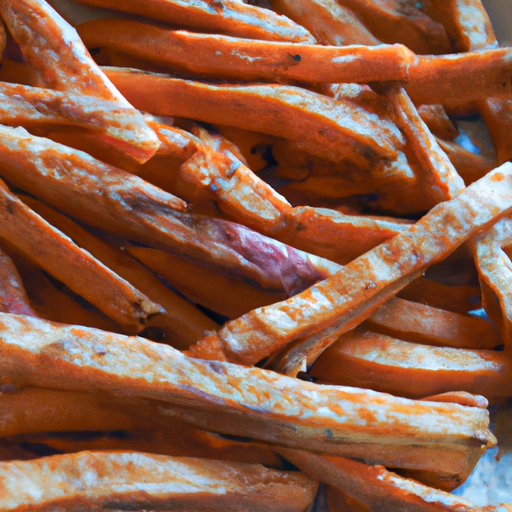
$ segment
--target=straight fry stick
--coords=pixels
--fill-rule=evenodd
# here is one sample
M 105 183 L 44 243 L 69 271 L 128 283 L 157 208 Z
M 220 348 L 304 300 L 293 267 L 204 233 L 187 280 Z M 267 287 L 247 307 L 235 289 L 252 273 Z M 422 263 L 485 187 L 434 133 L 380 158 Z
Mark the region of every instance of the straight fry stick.
M 291 86 L 265 85 L 216 85 L 173 78 L 168 76 L 117 68 L 104 68 L 108 76 L 129 101 L 138 108 L 155 114 L 185 117 L 212 123 L 225 124 L 300 141 L 308 152 L 336 161 L 346 158 L 363 164 L 368 163 L 368 156 L 395 159 L 403 143 L 402 136 L 392 123 L 351 103 L 335 101 L 322 95 Z M 152 95 L 145 94 L 146 90 L 152 90 Z
M 0 248 L 0 308 L 2 312 L 27 315 L 32 316 L 38 316 L 30 304 L 20 276 L 14 264 L 7 254 Z
M 305 337 L 311 338 L 312 346 L 326 346 L 367 318 L 377 307 L 422 273 L 427 266 L 438 261 L 475 233 L 494 222 L 511 209 L 508 188 L 512 179 L 512 165 L 504 164 L 467 188 L 452 200 L 438 205 L 412 227 L 354 260 L 330 278 L 285 301 L 253 311 L 236 320 L 227 323 L 216 335 L 206 338 L 190 349 L 192 354 L 200 357 L 204 346 L 209 354 L 213 353 L 212 346 L 220 354 L 227 356 L 230 360 L 246 364 L 257 362 L 291 341 Z
M 237 224 L 186 213 L 184 202 L 137 177 L 96 160 L 88 155 L 42 138 L 34 137 L 19 128 L 0 127 L 0 173 L 11 182 L 80 220 L 103 229 L 107 227 L 121 235 L 159 248 L 176 252 L 184 257 L 257 284 L 263 288 L 291 293 L 304 288 L 325 276 L 327 262 L 279 243 Z M 58 174 L 55 170 L 55 161 L 59 161 Z
M 452 511 L 462 512 L 479 511 L 498 512 L 502 510 L 509 510 L 509 505 L 490 506 L 482 508 L 476 506 L 467 500 L 440 490 L 429 487 L 413 480 L 401 477 L 381 466 L 370 466 L 357 461 L 338 457 L 332 457 L 320 456 L 300 450 L 280 449 L 281 453 L 292 462 L 312 477 L 317 478 L 340 490 L 363 505 L 368 510 L 402 510 L 410 512 L 447 512 Z
M 79 0 L 90 5 L 115 9 L 173 24 L 179 24 L 189 27 L 254 39 L 277 40 L 315 43 L 314 39 L 304 27 L 295 23 L 284 16 L 280 16 L 270 10 L 260 8 L 235 0 L 223 0 L 222 7 L 213 5 L 207 0 L 196 0 L 192 2 L 181 0 L 152 0 L 143 6 L 136 0 L 128 0 L 121 5 L 115 0 Z
M 126 451 L 122 452 L 85 452 L 47 457 L 28 462 L 14 461 L 0 464 L 0 507 L 6 511 L 14 511 L 27 506 L 35 509 L 68 508 L 111 508 L 112 504 L 127 510 L 155 508 L 162 509 L 178 507 L 183 508 L 231 511 L 273 511 L 276 507 L 287 512 L 301 512 L 311 503 L 318 484 L 301 473 L 282 472 L 255 465 L 190 458 L 174 458 Z
M 243 367 L 226 363 L 203 361 L 189 358 L 168 346 L 87 328 L 58 325 L 30 317 L 0 314 L 1 327 L 0 348 L 0 370 L 5 377 L 23 385 L 113 393 L 126 397 L 160 400 L 165 414 L 185 416 L 194 424 L 221 432 L 248 436 L 294 447 L 305 442 L 314 451 L 351 456 L 412 469 L 436 470 L 442 473 L 455 474 L 474 464 L 486 445 L 492 446 L 494 438 L 487 429 L 488 413 L 482 409 L 438 402 L 413 401 L 358 389 L 315 385 L 256 368 Z M 163 406 L 165 401 L 173 407 Z
M 121 107 L 133 108 L 116 89 L 92 59 L 74 29 L 44 0 L 5 0 L 0 7 L 0 13 L 17 43 L 19 44 L 26 59 L 39 70 L 42 82 L 48 87 L 80 95 L 88 95 L 101 99 L 118 102 Z M 124 149 L 139 161 L 147 161 L 156 151 L 160 143 L 152 130 L 148 128 L 143 117 L 140 113 L 133 111 L 131 122 L 138 125 L 138 135 L 134 136 L 133 129 L 126 132 L 119 132 L 118 137 L 124 138 Z
M 178 30 L 168 30 L 139 22 L 124 20 L 104 19 L 90 21 L 80 25 L 77 30 L 87 47 L 114 50 L 174 71 L 187 71 L 199 76 L 249 81 L 261 80 L 266 82 L 301 81 L 309 83 L 318 81 L 320 75 L 323 82 L 366 83 L 372 81 L 407 80 L 407 69 L 415 56 L 403 45 L 383 45 L 372 47 L 360 44 L 347 47 L 339 47 L 252 40 L 214 34 L 202 34 Z
M 343 336 L 320 356 L 311 368 L 311 375 L 323 382 L 362 387 L 414 398 L 461 390 L 481 394 L 490 399 L 510 394 L 511 365 L 509 357 L 500 352 L 485 350 L 470 350 L 458 348 L 434 347 L 411 343 L 361 329 Z
M 377 45 L 381 43 L 354 15 L 351 11 L 347 9 L 337 2 L 332 0 L 272 0 L 272 8 L 307 28 L 321 44 L 332 44 L 336 46 L 343 46 L 351 44 Z
M 470 317 L 398 298 L 394 298 L 387 301 L 367 319 L 365 323 L 371 330 L 409 341 L 431 345 L 459 348 L 476 349 L 492 349 L 502 344 L 501 337 L 491 324 L 483 319 L 475 317 Z
M 0 120 L 2 124 L 28 127 L 48 124 L 77 126 L 86 128 L 100 134 L 102 139 L 116 146 L 133 154 L 129 149 L 127 140 L 134 141 L 156 138 L 151 129 L 145 123 L 141 123 L 141 114 L 131 107 L 123 106 L 117 101 L 101 100 L 93 96 L 80 95 L 72 93 L 65 93 L 48 89 L 0 82 Z
M 144 328 L 147 317 L 161 311 L 161 307 L 75 244 L 66 236 L 56 229 L 25 205 L 0 182 L 0 213 L 1 221 L 0 235 L 22 251 L 26 255 L 33 259 L 55 277 L 64 283 L 71 289 L 93 304 L 121 325 L 128 332 L 134 333 L 139 332 Z
M 89 252 L 115 272 L 153 300 L 165 310 L 147 321 L 147 327 L 161 329 L 163 336 L 159 337 L 159 341 L 169 343 L 178 348 L 187 348 L 204 336 L 206 332 L 218 330 L 218 325 L 203 314 L 193 305 L 175 293 L 145 268 L 123 251 L 93 235 L 76 223 L 35 199 L 23 196 L 23 201 L 54 226 L 68 236 L 78 245 Z

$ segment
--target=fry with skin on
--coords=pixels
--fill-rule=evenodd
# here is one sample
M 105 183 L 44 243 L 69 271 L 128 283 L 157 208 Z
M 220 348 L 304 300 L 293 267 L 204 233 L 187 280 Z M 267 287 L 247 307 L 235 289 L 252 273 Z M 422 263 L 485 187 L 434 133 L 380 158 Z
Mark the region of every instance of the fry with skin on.
M 279 349 L 291 341 L 304 338 L 309 347 L 308 364 L 312 363 L 319 350 L 334 342 L 339 336 L 355 327 L 373 313 L 380 305 L 421 274 L 429 265 L 441 260 L 474 234 L 498 220 L 509 212 L 511 207 L 510 198 L 512 191 L 512 164 L 504 164 L 464 190 L 452 200 L 439 204 L 410 228 L 354 260 L 328 279 L 285 301 L 255 310 L 236 320 L 226 323 L 219 332 L 206 338 L 191 348 L 190 354 L 196 357 L 215 354 L 243 364 L 255 363 Z
M 76 32 L 45 0 L 5 0 L 0 7 L 0 13 L 28 62 L 38 69 L 40 75 L 41 83 L 51 88 L 80 95 L 88 95 L 100 99 L 117 102 L 123 108 L 133 108 L 116 89 L 92 59 Z M 147 125 L 142 114 L 134 110 L 130 121 L 138 125 L 137 134 L 132 129 L 118 133 L 124 140 L 117 139 L 117 145 L 122 144 L 125 151 L 139 161 L 146 161 L 155 153 L 159 145 L 158 139 L 154 133 Z
M 2 312 L 27 315 L 32 316 L 39 316 L 33 309 L 29 302 L 22 280 L 16 267 L 10 257 L 0 247 L 0 308 Z
M 247 81 L 261 81 L 278 83 L 283 81 L 312 83 L 319 81 L 328 82 L 367 83 L 373 81 L 397 80 L 406 81 L 408 67 L 415 55 L 402 45 L 382 45 L 374 47 L 365 46 L 361 43 L 348 47 L 327 46 L 251 40 L 216 34 L 203 34 L 178 30 L 169 30 L 130 20 L 103 19 L 86 22 L 77 27 L 78 33 L 88 48 L 97 48 L 122 52 L 145 62 L 157 65 L 159 69 L 192 73 L 196 76 Z
M 57 509 L 70 510 L 77 507 L 92 509 L 111 508 L 112 504 L 127 510 L 184 508 L 229 511 L 270 511 L 278 509 L 288 512 L 301 512 L 312 502 L 318 483 L 301 473 L 272 470 L 256 465 L 191 458 L 168 457 L 127 451 L 114 452 L 102 451 L 50 456 L 26 462 L 18 461 L 0 463 L 0 507 L 6 511 L 16 511 L 28 506 L 34 509 Z
M 510 396 L 512 389 L 510 382 L 512 371 L 509 357 L 501 352 L 489 350 L 471 350 L 459 348 L 435 347 L 407 342 L 360 328 L 341 337 L 316 360 L 310 371 L 312 376 L 325 383 L 363 387 L 406 397 L 419 398 L 451 391 L 464 391 L 481 394 L 489 399 Z
M 17 186 L 36 196 L 77 219 L 99 228 L 114 231 L 119 235 L 158 248 L 175 252 L 186 258 L 256 284 L 262 288 L 291 294 L 323 278 L 330 263 L 312 255 L 294 249 L 237 224 L 187 213 L 185 202 L 131 174 L 98 161 L 86 154 L 42 138 L 31 136 L 21 128 L 0 127 L 0 174 Z M 58 161 L 58 173 L 54 168 Z
M 143 5 L 137 0 L 127 0 L 121 4 L 115 0 L 79 0 L 82 2 L 91 5 L 119 10 L 173 24 L 181 25 L 210 32 L 216 32 L 253 39 L 315 43 L 314 38 L 307 30 L 284 16 L 280 16 L 270 10 L 261 8 L 235 0 L 223 0 L 221 5 L 213 5 L 207 0 L 196 0 L 192 2 L 185 0 L 150 0 Z
M 1 329 L 0 344 L 0 372 L 17 385 L 111 393 L 129 398 L 157 399 L 162 412 L 214 431 L 245 436 L 287 446 L 297 446 L 307 443 L 311 450 L 360 458 L 383 464 L 413 469 L 435 470 L 443 474 L 465 473 L 475 463 L 487 446 L 492 446 L 496 440 L 488 430 L 488 412 L 482 409 L 438 402 L 413 401 L 359 389 L 317 385 L 286 377 L 257 368 L 193 359 L 166 345 L 157 344 L 135 337 L 129 337 L 81 327 L 59 325 L 31 317 L 0 314 Z
M 4 183 L 0 182 L 0 215 L 1 221 L 0 236 L 10 242 L 27 256 L 35 261 L 51 274 L 94 305 L 118 323 L 129 333 L 138 333 L 144 328 L 147 317 L 160 312 L 161 307 L 85 251 L 81 249 L 66 236 L 33 211 L 8 190 Z

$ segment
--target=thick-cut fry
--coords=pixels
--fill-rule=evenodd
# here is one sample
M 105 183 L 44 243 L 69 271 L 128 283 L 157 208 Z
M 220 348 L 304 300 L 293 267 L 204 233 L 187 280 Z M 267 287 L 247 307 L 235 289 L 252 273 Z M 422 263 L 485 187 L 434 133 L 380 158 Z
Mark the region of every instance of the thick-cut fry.
M 116 230 L 119 234 L 156 247 L 176 252 L 185 257 L 255 283 L 264 288 L 291 294 L 308 286 L 327 275 L 324 264 L 321 259 L 294 249 L 237 224 L 186 213 L 184 201 L 153 186 L 137 177 L 96 160 L 86 154 L 45 139 L 30 136 L 24 130 L 0 127 L 0 173 L 11 182 L 80 220 L 103 229 Z
M 436 206 L 412 227 L 354 260 L 332 277 L 285 301 L 255 310 L 240 318 L 227 323 L 218 333 L 207 338 L 191 348 L 191 354 L 201 357 L 203 353 L 224 355 L 233 361 L 247 364 L 257 362 L 291 341 L 307 337 L 311 346 L 326 346 L 367 318 L 374 310 L 424 271 L 426 267 L 448 255 L 471 236 L 509 212 L 512 206 L 510 199 L 512 192 L 512 165 L 504 164 L 467 188 L 452 200 Z
M 346 101 L 342 102 L 297 87 L 273 85 L 216 85 L 174 78 L 164 75 L 117 68 L 103 68 L 108 76 L 129 101 L 137 107 L 155 114 L 185 117 L 212 123 L 229 125 L 300 141 L 306 151 L 336 161 L 347 159 L 368 164 L 369 158 L 382 158 L 395 159 L 403 144 L 402 136 L 394 124 L 388 120 Z M 151 90 L 152 94 L 148 95 L 146 90 Z
M 497 512 L 511 510 L 511 505 L 490 506 L 481 508 L 474 505 L 466 499 L 432 488 L 410 479 L 403 478 L 381 466 L 370 466 L 357 461 L 339 457 L 331 457 L 321 456 L 299 450 L 281 449 L 281 454 L 309 475 L 322 481 L 337 489 L 342 490 L 346 495 L 364 505 L 364 510 L 379 511 L 386 510 L 414 512 Z
M 40 202 L 25 196 L 23 201 L 54 226 L 68 236 L 78 245 L 89 252 L 115 272 L 161 306 L 165 311 L 148 319 L 146 325 L 148 329 L 159 329 L 158 341 L 169 343 L 178 348 L 187 348 L 200 339 L 208 332 L 217 330 L 218 326 L 190 303 L 171 290 L 143 266 L 131 258 L 122 250 L 91 234 L 76 223 Z
M 217 32 L 254 39 L 301 42 L 315 42 L 311 34 L 304 28 L 284 16 L 280 16 L 268 9 L 264 9 L 235 0 L 222 0 L 222 4 L 215 4 L 208 0 L 195 0 L 191 2 L 187 0 L 151 0 L 142 4 L 137 0 L 126 0 L 121 4 L 116 0 L 79 0 L 87 4 L 115 9 L 173 24 L 205 30 L 211 32 Z
M 30 304 L 20 276 L 16 267 L 7 254 L 0 248 L 0 308 L 1 312 L 27 315 L 32 316 L 38 316 Z
M 343 336 L 320 356 L 311 368 L 311 374 L 321 382 L 362 387 L 409 397 L 418 398 L 441 393 L 461 390 L 481 394 L 490 399 L 510 395 L 512 390 L 510 382 L 512 374 L 512 365 L 509 357 L 501 352 L 485 350 L 469 350 L 457 348 L 435 347 L 406 342 L 360 329 Z
M 4 183 L 0 183 L 0 219 L 0 235 L 58 279 L 121 325 L 127 332 L 134 333 L 140 332 L 145 326 L 147 317 L 160 312 L 162 308 L 85 251 L 81 249 L 70 239 L 34 212 L 9 191 Z
M 398 298 L 394 298 L 385 303 L 367 319 L 365 323 L 371 330 L 396 337 L 404 340 L 432 345 L 458 348 L 477 349 L 492 349 L 502 344 L 501 337 L 493 326 L 488 322 L 480 318 L 467 316 L 432 307 Z
M 417 110 L 422 119 L 428 127 L 432 134 L 444 141 L 453 141 L 459 134 L 458 129 L 448 116 L 442 105 L 420 105 Z
M 0 508 L 4 511 L 16 511 L 29 507 L 34 510 L 69 510 L 82 508 L 98 510 L 115 506 L 126 510 L 149 509 L 157 508 L 161 510 L 189 507 L 196 510 L 241 511 L 267 511 L 302 512 L 312 502 L 318 483 L 302 474 L 268 469 L 260 465 L 255 465 L 190 458 L 174 458 L 126 451 L 122 452 L 85 452 L 47 457 L 27 462 L 16 461 L 0 463 Z
M 49 87 L 72 93 L 88 95 L 101 99 L 118 102 L 123 108 L 132 108 L 94 62 L 74 29 L 44 0 L 4 0 L 0 6 L 0 13 L 14 38 L 21 48 L 26 59 L 39 70 L 42 83 Z M 134 136 L 133 129 L 119 134 L 124 140 L 124 149 L 139 161 L 146 161 L 155 153 L 159 145 L 158 139 L 152 130 L 148 128 L 142 115 L 134 110 L 131 122 L 137 122 L 139 135 Z
M 160 400 L 166 414 L 186 418 L 196 425 L 225 433 L 247 436 L 287 446 L 308 445 L 311 450 L 360 458 L 388 465 L 412 469 L 435 470 L 443 474 L 465 473 L 477 460 L 486 446 L 492 446 L 495 441 L 488 429 L 488 412 L 482 409 L 438 402 L 413 401 L 359 389 L 317 385 L 278 375 L 273 372 L 226 363 L 196 360 L 185 356 L 169 346 L 157 344 L 135 337 L 128 337 L 75 326 L 61 326 L 31 317 L 0 314 L 0 373 L 22 385 L 112 393 L 127 397 Z
M 343 46 L 351 44 L 376 45 L 381 43 L 354 15 L 351 11 L 347 9 L 334 0 L 272 0 L 272 8 L 285 15 L 308 29 L 321 44 L 332 44 L 336 46 Z
M 161 69 L 168 68 L 173 71 L 190 72 L 197 76 L 249 81 L 261 80 L 266 82 L 301 81 L 309 83 L 318 81 L 329 82 L 366 83 L 370 81 L 407 80 L 408 65 L 414 61 L 414 55 L 403 45 L 382 45 L 373 47 L 358 45 L 347 47 L 339 47 L 250 40 L 215 34 L 201 34 L 192 32 L 167 30 L 138 22 L 125 20 L 105 19 L 86 22 L 78 27 L 78 32 L 88 48 L 98 48 L 123 52 L 146 62 L 155 64 Z
M 5 27 L 1 19 L 0 20 L 0 61 L 6 46 L 7 39 L 6 34 Z

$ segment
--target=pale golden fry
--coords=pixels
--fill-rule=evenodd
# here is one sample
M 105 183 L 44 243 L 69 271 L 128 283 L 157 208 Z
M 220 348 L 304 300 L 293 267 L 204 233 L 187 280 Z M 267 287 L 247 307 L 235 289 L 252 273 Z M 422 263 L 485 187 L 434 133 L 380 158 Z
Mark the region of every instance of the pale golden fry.
M 311 450 L 360 458 L 394 467 L 429 470 L 452 475 L 463 473 L 476 462 L 487 446 L 493 446 L 495 439 L 488 429 L 488 412 L 479 408 L 436 402 L 415 401 L 355 388 L 316 385 L 255 368 L 189 358 L 169 346 L 156 344 L 137 337 L 129 337 L 76 326 L 63 326 L 31 317 L 0 314 L 1 327 L 0 346 L 0 370 L 5 377 L 23 385 L 116 394 L 129 398 L 159 399 L 161 412 L 189 421 L 197 426 L 218 432 L 244 436 L 292 447 L 308 445 Z

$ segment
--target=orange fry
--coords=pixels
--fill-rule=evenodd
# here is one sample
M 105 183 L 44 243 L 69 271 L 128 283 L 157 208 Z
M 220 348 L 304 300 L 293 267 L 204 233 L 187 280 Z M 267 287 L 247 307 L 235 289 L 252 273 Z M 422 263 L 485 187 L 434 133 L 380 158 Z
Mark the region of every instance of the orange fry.
M 80 248 L 70 239 L 47 222 L 23 203 L 0 182 L 0 210 L 1 224 L 0 235 L 74 291 L 96 306 L 130 333 L 140 332 L 144 327 L 147 317 L 161 311 L 161 307 L 143 294 L 88 253 Z
M 261 8 L 235 0 L 223 0 L 221 5 L 212 5 L 209 0 L 197 0 L 193 2 L 182 0 L 150 0 L 143 5 L 137 0 L 126 0 L 121 4 L 116 0 L 79 0 L 82 2 L 94 6 L 111 8 L 173 24 L 181 25 L 210 32 L 216 32 L 254 39 L 291 41 L 314 43 L 314 39 L 304 27 L 295 23 L 284 16 L 280 16 L 270 10 Z
M 408 67 L 415 57 L 407 48 L 401 45 L 383 45 L 372 47 L 360 45 L 341 47 L 250 40 L 215 34 L 202 34 L 184 31 L 168 30 L 151 25 L 127 20 L 101 19 L 87 22 L 79 26 L 77 30 L 87 47 L 112 50 L 124 53 L 141 60 L 156 65 L 161 69 L 192 73 L 196 76 L 248 81 L 283 82 L 303 81 L 309 83 L 319 81 L 337 83 L 366 83 L 371 81 L 406 80 Z
M 458 348 L 435 347 L 406 342 L 387 336 L 366 331 L 362 328 L 352 333 L 347 333 L 332 345 L 316 360 L 311 369 L 311 375 L 325 383 L 363 387 L 402 396 L 417 398 L 453 391 L 463 390 L 472 393 L 479 393 L 490 399 L 509 396 L 512 390 L 510 383 L 512 368 L 510 358 L 502 353 L 490 350 L 470 350 Z
M 470 317 L 398 298 L 393 298 L 385 303 L 367 319 L 364 325 L 368 326 L 371 330 L 409 341 L 431 345 L 459 348 L 476 349 L 492 349 L 502 344 L 501 337 L 491 324 L 483 319 L 475 317 Z
M 82 127 L 99 134 L 101 139 L 132 154 L 127 145 L 127 140 L 138 141 L 153 140 L 155 136 L 152 130 L 145 123 L 141 123 L 141 114 L 133 108 L 121 105 L 116 101 L 102 100 L 92 96 L 81 95 L 22 85 L 0 82 L 0 123 L 8 125 L 30 127 L 42 125 L 68 125 Z
M 45 0 L 4 0 L 0 6 L 0 13 L 14 38 L 19 45 L 27 61 L 38 69 L 42 84 L 55 89 L 81 95 L 92 96 L 98 99 L 118 102 L 121 107 L 133 108 L 116 89 L 92 59 L 76 32 Z M 148 128 L 142 115 L 134 110 L 130 121 L 138 124 L 139 136 L 134 136 L 133 130 L 120 133 L 125 151 L 140 161 L 147 161 L 156 151 L 160 143 L 152 130 Z
M 384 42 L 401 42 L 416 52 L 426 54 L 448 53 L 452 49 L 443 24 L 433 20 L 423 12 L 422 5 L 411 3 L 405 4 L 399 0 L 389 0 L 385 2 L 371 2 L 367 0 L 339 0 L 340 4 L 353 12 L 362 23 L 380 40 Z
M 1 312 L 27 315 L 32 316 L 38 316 L 30 304 L 20 276 L 16 267 L 7 254 L 0 248 L 0 308 Z
M 112 504 L 126 510 L 149 509 L 157 508 L 163 510 L 178 507 L 182 510 L 187 507 L 193 510 L 232 511 L 272 511 L 277 509 L 288 512 L 300 512 L 306 509 L 313 500 L 318 483 L 301 473 L 272 470 L 258 465 L 190 458 L 177 458 L 126 451 L 103 452 L 99 451 L 46 457 L 27 462 L 21 461 L 5 462 L 0 464 L 0 508 L 7 512 L 29 507 L 34 510 L 70 508 L 95 509 L 112 508 Z
M 414 401 L 360 389 L 316 385 L 256 368 L 189 358 L 169 346 L 146 341 L 141 338 L 124 336 L 76 326 L 63 326 L 31 317 L 0 313 L 1 330 L 0 345 L 0 370 L 5 378 L 22 385 L 107 393 L 134 398 L 157 399 L 164 414 L 186 419 L 196 425 L 221 432 L 251 437 L 287 446 L 307 445 L 317 452 L 352 456 L 388 465 L 412 469 L 434 470 L 450 474 L 463 472 L 479 458 L 486 446 L 492 446 L 496 441 L 488 429 L 488 411 L 478 408 L 438 402 Z
M 373 466 L 345 458 L 322 456 L 299 450 L 281 449 L 281 454 L 311 477 L 316 478 L 341 491 L 347 496 L 364 506 L 364 510 L 378 511 L 385 510 L 399 510 L 415 512 L 498 512 L 512 509 L 512 505 L 503 505 L 483 507 L 478 507 L 465 499 L 400 476 L 388 470 L 382 466 Z
M 420 105 L 417 110 L 422 119 L 428 127 L 432 134 L 444 141 L 452 141 L 458 136 L 458 129 L 450 119 L 444 109 L 441 105 Z
M 115 68 L 104 68 L 109 77 L 130 102 L 138 108 L 155 114 L 185 117 L 212 123 L 229 125 L 300 141 L 304 150 L 335 161 L 348 159 L 368 164 L 369 158 L 382 158 L 395 159 L 403 144 L 402 136 L 394 124 L 382 116 L 372 113 L 347 101 L 337 101 L 322 95 L 291 86 L 267 85 L 217 85 L 174 78 L 168 76 Z M 148 90 L 152 91 L 151 95 L 146 94 Z
M 272 0 L 272 8 L 307 28 L 321 44 L 331 44 L 337 46 L 343 46 L 351 44 L 375 45 L 382 44 L 354 15 L 351 11 L 340 4 L 331 0 Z
M 464 190 L 452 200 L 439 204 L 409 229 L 401 233 L 354 260 L 330 278 L 285 301 L 255 310 L 240 318 L 227 323 L 219 332 L 206 338 L 191 348 L 191 354 L 200 358 L 204 349 L 210 355 L 215 352 L 235 362 L 246 364 L 254 363 L 269 355 L 291 341 L 306 337 L 310 346 L 327 346 L 340 336 L 363 321 L 384 302 L 417 277 L 431 264 L 440 260 L 449 254 L 472 235 L 507 214 L 512 206 L 510 199 L 512 192 L 512 165 L 504 164 Z
M 185 202 L 131 174 L 98 161 L 86 154 L 42 138 L 31 136 L 20 128 L 0 127 L 0 174 L 17 186 L 53 205 L 68 214 L 91 225 L 116 232 L 120 235 L 158 248 L 175 252 L 186 258 L 256 284 L 260 287 L 275 291 L 285 291 L 289 294 L 305 288 L 325 276 L 326 269 L 321 259 L 294 249 L 237 224 L 187 213 Z M 55 163 L 59 163 L 57 173 Z
M 0 20 L 0 60 L 2 60 L 1 58 L 4 52 L 6 45 L 7 41 L 6 30 L 5 32 L 5 27 L 1 19 Z
M 149 330 L 158 330 L 158 341 L 169 343 L 178 348 L 187 348 L 204 336 L 206 332 L 218 330 L 218 325 L 203 314 L 193 305 L 175 293 L 145 268 L 127 254 L 113 245 L 93 235 L 71 220 L 35 199 L 23 196 L 23 201 L 55 227 L 71 238 L 78 245 L 87 251 L 162 307 L 164 311 L 148 319 L 146 325 Z

